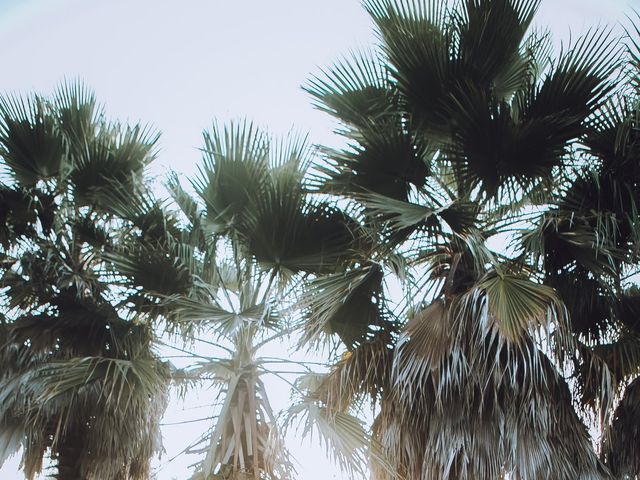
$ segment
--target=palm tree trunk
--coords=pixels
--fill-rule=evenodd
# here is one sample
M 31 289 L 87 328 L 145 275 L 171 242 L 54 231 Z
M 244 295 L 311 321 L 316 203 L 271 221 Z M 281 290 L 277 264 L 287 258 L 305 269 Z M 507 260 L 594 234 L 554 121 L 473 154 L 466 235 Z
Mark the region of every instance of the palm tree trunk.
M 81 473 L 81 458 L 83 454 L 83 446 L 82 435 L 79 429 L 73 429 L 66 434 L 62 440 L 58 449 L 57 475 L 55 480 L 83 480 Z

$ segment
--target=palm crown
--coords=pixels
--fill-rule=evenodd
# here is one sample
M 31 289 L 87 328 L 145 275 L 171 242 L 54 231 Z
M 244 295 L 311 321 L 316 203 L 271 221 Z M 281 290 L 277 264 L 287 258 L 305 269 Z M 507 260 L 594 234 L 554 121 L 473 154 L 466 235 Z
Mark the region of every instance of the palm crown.
M 313 78 L 306 87 L 321 108 L 337 118 L 348 146 L 341 150 L 326 149 L 313 184 L 319 193 L 346 198 L 369 241 L 339 272 L 310 281 L 307 327 L 330 326 L 345 341 L 344 330 L 360 332 L 343 343 L 348 351 L 313 395 L 317 403 L 340 412 L 356 408 L 367 395 L 378 407 L 372 435 L 390 463 L 374 468 L 374 478 L 502 478 L 506 473 L 522 478 L 604 478 L 638 473 L 637 436 L 628 422 L 638 411 L 634 401 L 639 363 L 634 289 L 625 282 L 637 263 L 636 153 L 637 59 L 633 45 L 624 57 L 616 40 L 605 31 L 592 31 L 552 60 L 546 35 L 528 31 L 539 2 L 500 0 L 463 2 L 451 10 L 439 2 L 365 1 L 381 39 L 378 51 L 355 54 Z M 597 412 L 603 441 L 598 457 L 582 420 Z M 491 249 L 492 238 L 510 241 L 509 248 Z M 406 296 L 399 298 L 389 285 L 402 282 Z M 613 82 L 622 74 L 629 81 L 621 87 Z M 628 386 L 615 415 L 612 408 Z
M 2 226 L 0 232 L 2 260 L 2 313 L 0 352 L 2 357 L 0 424 L 0 460 L 23 448 L 22 464 L 27 478 L 33 478 L 41 469 L 46 450 L 57 461 L 56 478 L 147 478 L 149 457 L 161 450 L 158 421 L 164 410 L 169 371 L 151 349 L 151 331 L 143 316 L 120 302 L 117 282 L 103 256 L 116 245 L 121 230 L 132 223 L 116 215 L 110 208 L 119 192 L 141 185 L 143 169 L 153 158 L 157 137 L 141 127 L 129 127 L 108 123 L 93 94 L 80 84 L 72 83 L 61 86 L 52 97 L 33 95 L 25 97 L 5 96 L 0 102 L 0 146 L 6 178 L 0 186 Z

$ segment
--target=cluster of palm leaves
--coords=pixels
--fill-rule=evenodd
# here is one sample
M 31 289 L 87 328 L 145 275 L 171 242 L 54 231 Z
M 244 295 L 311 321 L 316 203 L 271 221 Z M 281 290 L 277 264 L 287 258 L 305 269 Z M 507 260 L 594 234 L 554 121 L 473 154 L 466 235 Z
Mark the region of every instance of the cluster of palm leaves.
M 353 475 L 368 475 L 376 479 L 632 479 L 640 475 L 640 291 L 635 285 L 640 259 L 640 102 L 640 32 L 631 28 L 625 43 L 607 30 L 592 30 L 554 56 L 548 34 L 531 30 L 538 0 L 468 0 L 451 7 L 440 1 L 368 0 L 363 3 L 374 22 L 380 43 L 375 50 L 354 53 L 311 79 L 306 87 L 318 107 L 336 118 L 344 149 L 312 148 L 302 136 L 275 139 L 246 121 L 206 130 L 200 172 L 186 187 L 175 174 L 165 183 L 171 202 L 159 202 L 143 178 L 158 139 L 146 130 L 109 123 L 89 92 L 78 85 L 63 87 L 52 97 L 5 97 L 0 105 L 0 146 L 7 179 L 1 186 L 2 318 L 0 325 L 0 460 L 22 447 L 24 472 L 31 478 L 41 469 L 44 453 L 57 460 L 57 478 L 147 479 L 150 455 L 159 450 L 158 427 L 170 378 L 184 389 L 196 383 L 214 386 L 212 427 L 187 449 L 201 457 L 193 479 L 291 479 L 296 473 L 283 439 L 288 428 L 319 436 L 337 462 Z M 292 382 L 294 405 L 281 415 L 273 411 L 264 381 L 275 373 L 262 348 L 286 336 L 295 340 L 298 348 L 327 352 L 328 372 L 311 371 Z M 179 370 L 163 363 L 154 346 L 177 341 L 190 353 L 198 342 L 210 343 L 220 355 L 194 355 L 193 365 Z M 373 412 L 371 426 L 360 419 Z
M 176 175 L 171 176 L 166 186 L 177 209 L 165 219 L 175 227 L 166 231 L 162 241 L 140 237 L 135 231 L 108 257 L 119 273 L 129 279 L 131 289 L 142 304 L 161 313 L 168 332 L 186 340 L 190 352 L 204 339 L 222 353 L 214 356 L 198 355 L 192 366 L 174 372 L 174 378 L 185 389 L 204 383 L 214 388 L 215 420 L 210 430 L 188 447 L 186 452 L 201 454 L 203 459 L 196 469 L 193 479 L 241 479 L 248 478 L 289 479 L 295 470 L 284 444 L 284 432 L 271 406 L 264 380 L 272 371 L 269 359 L 260 355 L 263 347 L 290 333 L 285 311 L 292 308 L 290 296 L 300 282 L 297 261 L 304 259 L 306 268 L 324 268 L 344 252 L 343 236 L 333 237 L 332 227 L 341 217 L 330 208 L 307 199 L 308 195 L 300 186 L 309 164 L 305 139 L 296 137 L 275 141 L 249 123 L 243 122 L 222 127 L 216 125 L 204 135 L 204 159 L 200 173 L 191 183 L 192 194 L 185 189 Z M 134 290 L 137 285 L 143 286 L 142 292 Z
M 554 59 L 549 52 L 547 35 L 529 32 L 538 1 L 467 1 L 450 10 L 441 2 L 365 1 L 381 41 L 378 51 L 355 54 L 311 80 L 307 88 L 321 109 L 336 117 L 348 147 L 327 151 L 313 183 L 319 193 L 348 200 L 373 247 L 354 256 L 341 273 L 311 281 L 306 293 L 310 299 L 307 326 L 334 326 L 344 318 L 350 329 L 348 340 L 340 335 L 347 352 L 313 394 L 319 403 L 340 412 L 358 411 L 365 399 L 377 406 L 372 436 L 388 463 L 373 466 L 374 478 L 609 478 L 631 478 L 639 473 L 637 380 L 640 364 L 637 292 L 630 281 L 637 269 L 638 130 L 637 49 L 631 41 L 627 51 L 606 31 L 590 31 Z M 394 289 L 398 283 L 406 287 L 399 299 Z M 600 436 L 592 439 L 584 421 Z
M 313 335 L 325 327 L 338 334 L 347 352 L 311 395 L 317 403 L 337 412 L 361 412 L 362 405 L 375 405 L 371 444 L 384 455 L 373 455 L 373 478 L 632 478 L 640 472 L 637 390 L 640 356 L 637 289 L 632 285 L 638 262 L 638 51 L 631 38 L 627 48 L 607 31 L 593 30 L 553 58 L 546 34 L 528 32 L 539 2 L 502 0 L 462 2 L 452 9 L 442 2 L 370 0 L 364 3 L 376 26 L 380 43 L 377 51 L 353 54 L 311 80 L 307 88 L 319 107 L 336 118 L 347 148 L 327 149 L 311 183 L 317 192 L 348 204 L 366 239 L 340 272 L 311 280 L 305 289 L 308 302 L 307 332 Z
M 4 96 L 0 102 L 0 147 L 4 169 L 0 192 L 1 296 L 0 349 L 2 368 L 0 375 L 0 461 L 21 448 L 23 469 L 29 479 L 41 471 L 45 452 L 57 463 L 57 479 L 148 478 L 148 459 L 162 448 L 157 427 L 164 410 L 170 369 L 152 350 L 152 334 L 147 314 L 123 302 L 118 279 L 109 268 L 104 256 L 115 247 L 122 231 L 135 228 L 136 219 L 122 218 L 113 209 L 115 197 L 141 183 L 145 166 L 153 159 L 157 135 L 148 130 L 109 122 L 92 93 L 78 83 L 66 83 L 52 95 Z

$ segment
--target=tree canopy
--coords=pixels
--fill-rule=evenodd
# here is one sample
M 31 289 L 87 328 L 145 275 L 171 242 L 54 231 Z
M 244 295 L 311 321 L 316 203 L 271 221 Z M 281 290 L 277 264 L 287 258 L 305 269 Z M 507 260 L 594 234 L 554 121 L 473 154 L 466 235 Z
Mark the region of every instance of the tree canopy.
M 245 120 L 205 130 L 199 173 L 186 184 L 175 173 L 166 180 L 167 202 L 149 187 L 143 172 L 154 156 L 157 137 L 145 128 L 108 123 L 90 92 L 80 85 L 64 85 L 54 96 L 4 97 L 0 104 L 0 154 L 8 176 L 0 189 L 2 290 L 0 404 L 0 459 L 22 445 L 26 476 L 33 477 L 40 469 L 45 451 L 58 460 L 58 478 L 148 478 L 148 458 L 161 447 L 156 435 L 170 377 L 183 390 L 198 382 L 212 385 L 216 404 L 210 429 L 187 450 L 200 455 L 193 479 L 290 479 L 296 476 L 283 436 L 289 428 L 316 435 L 346 472 L 379 480 L 554 479 L 631 479 L 640 476 L 640 291 L 637 285 L 640 263 L 640 134 L 640 31 L 631 24 L 623 40 L 606 28 L 594 28 L 555 55 L 549 34 L 532 29 L 538 0 L 465 0 L 452 5 L 435 0 L 366 0 L 363 4 L 374 24 L 379 43 L 369 51 L 354 52 L 313 76 L 304 87 L 316 106 L 336 119 L 343 148 L 311 146 L 303 135 L 277 139 Z M 274 361 L 298 365 L 306 372 L 296 378 L 282 376 L 260 349 L 285 336 L 297 342 L 296 348 L 326 353 L 325 372 L 285 358 Z M 183 343 L 187 354 L 194 339 L 216 345 L 220 355 L 198 358 L 185 370 L 169 366 L 153 348 L 168 339 Z M 281 377 L 292 388 L 292 406 L 282 413 L 273 412 L 264 377 Z M 371 425 L 361 419 L 372 410 Z

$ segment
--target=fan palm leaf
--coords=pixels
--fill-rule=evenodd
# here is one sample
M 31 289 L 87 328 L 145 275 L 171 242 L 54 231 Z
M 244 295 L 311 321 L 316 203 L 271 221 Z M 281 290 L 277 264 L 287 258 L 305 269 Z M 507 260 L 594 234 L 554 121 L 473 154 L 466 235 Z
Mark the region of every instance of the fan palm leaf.
M 106 208 L 120 190 L 141 184 L 144 168 L 152 158 L 156 138 L 140 127 L 128 127 L 108 123 L 92 92 L 79 82 L 63 84 L 52 97 L 34 94 L 27 96 L 3 96 L 0 100 L 0 162 L 9 174 L 7 183 L 2 185 L 2 214 L 7 226 L 2 229 L 0 303 L 5 320 L 0 353 L 3 403 L 0 413 L 3 459 L 21 447 L 23 452 L 22 465 L 27 479 L 39 475 L 45 455 L 53 459 L 56 478 L 147 479 L 150 456 L 161 451 L 159 419 L 164 410 L 169 376 L 167 368 L 151 350 L 150 325 L 130 321 L 137 315 L 130 305 L 119 304 L 116 282 L 112 283 L 103 254 L 114 247 L 123 232 L 135 227 L 131 221 Z

